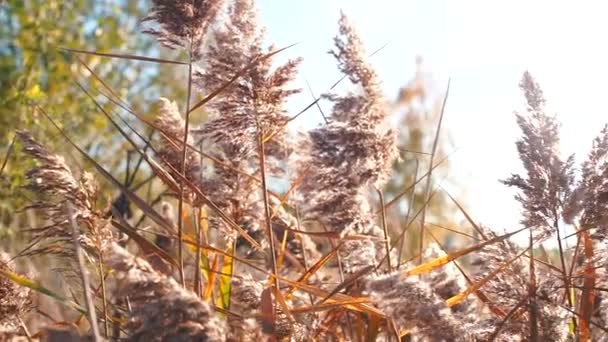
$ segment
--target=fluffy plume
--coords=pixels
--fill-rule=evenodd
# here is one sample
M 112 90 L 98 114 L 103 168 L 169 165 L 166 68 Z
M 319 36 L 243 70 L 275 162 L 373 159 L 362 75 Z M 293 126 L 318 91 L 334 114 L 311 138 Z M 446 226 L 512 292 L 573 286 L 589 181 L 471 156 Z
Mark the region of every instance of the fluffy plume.
M 430 285 L 438 296 L 445 300 L 446 300 L 468 289 L 466 280 L 462 274 L 453 263 L 450 263 L 430 273 L 425 279 Z M 437 243 L 432 243 L 424 250 L 424 259 L 429 260 L 445 256 L 446 254 Z M 475 302 L 469 297 L 468 299 L 452 307 L 452 311 L 460 313 L 469 313 L 476 308 Z
M 39 199 L 27 208 L 38 209 L 41 215 L 50 222 L 47 226 L 33 229 L 33 240 L 39 246 L 29 250 L 28 254 L 45 253 L 54 253 L 72 256 L 72 229 L 69 217 L 71 211 L 83 233 L 78 238 L 87 251 L 98 251 L 104 248 L 104 245 L 113 239 L 108 223 L 103 217 L 103 213 L 95 208 L 97 197 L 97 184 L 93 176 L 86 171 L 77 179 L 62 157 L 51 153 L 28 133 L 20 130 L 17 134 L 24 146 L 24 150 L 38 162 L 38 166 L 28 171 L 26 175 L 29 182 L 26 187 L 36 193 Z M 94 258 L 97 253 L 93 253 Z
M 118 283 L 118 296 L 128 296 L 131 306 L 128 326 L 131 341 L 194 341 L 224 341 L 226 334 L 225 323 L 218 318 L 210 306 L 202 301 L 193 293 L 183 288 L 172 278 L 157 273 L 145 260 L 135 257 L 117 244 L 111 244 L 106 248 L 107 264 L 117 272 Z
M 23 317 L 32 307 L 32 293 L 30 289 L 17 285 L 0 274 L 0 340 L 2 340 L 3 333 L 15 332 L 20 329 L 19 327 L 18 319 Z M 0 270 L 5 270 L 14 272 L 9 263 L 9 256 L 1 251 L 0 254 Z
M 214 21 L 223 4 L 224 0 L 153 0 L 153 6 L 149 14 L 142 22 L 147 23 L 156 24 L 146 27 L 143 32 L 148 33 L 156 37 L 161 44 L 173 49 L 180 48 L 191 52 L 193 61 L 200 60 L 205 36 Z
M 282 176 L 284 172 L 281 163 L 292 152 L 285 141 L 288 118 L 283 107 L 287 98 L 300 90 L 287 88 L 296 74 L 299 59 L 290 61 L 283 65 L 273 69 L 271 58 L 261 58 L 271 50 L 263 47 L 263 30 L 259 27 L 255 4 L 253 0 L 236 0 L 228 10 L 228 21 L 214 31 L 214 43 L 210 45 L 205 55 L 205 64 L 195 72 L 195 80 L 204 93 L 208 93 L 223 86 L 240 70 L 247 66 L 252 66 L 230 86 L 213 99 L 206 108 L 213 117 L 194 133 L 213 145 L 211 155 L 220 162 L 213 165 L 213 173 L 203 186 L 217 204 L 251 235 L 265 244 L 266 234 L 262 228 L 264 208 L 259 179 L 259 163 L 258 148 L 260 137 L 263 139 L 267 176 Z M 272 208 L 278 211 L 272 222 L 273 229 L 282 237 L 285 228 L 295 228 L 291 215 L 284 210 L 279 203 L 271 204 Z M 300 254 L 305 247 L 291 234 L 289 247 L 293 254 Z M 236 237 L 232 233 L 227 235 L 230 240 Z M 221 222 L 215 221 L 216 225 L 222 226 Z
M 400 331 L 412 330 L 416 333 L 427 337 L 434 341 L 451 341 L 464 334 L 459 323 L 454 317 L 443 299 L 436 295 L 428 283 L 413 277 L 404 278 L 398 273 L 369 278 L 366 289 L 372 302 L 387 315 L 394 320 Z
M 296 162 L 299 173 L 307 174 L 299 189 L 307 219 L 318 220 L 328 228 L 343 235 L 360 234 L 383 238 L 382 231 L 375 226 L 367 196 L 371 186 L 379 188 L 384 184 L 390 172 L 392 161 L 396 154 L 396 144 L 395 132 L 386 124 L 387 115 L 384 101 L 375 72 L 367 62 L 361 41 L 345 16 L 343 14 L 340 20 L 340 35 L 335 38 L 335 49 L 332 53 L 338 61 L 340 70 L 348 76 L 352 82 L 361 87 L 361 93 L 342 96 L 328 96 L 334 103 L 331 120 L 327 125 L 311 130 L 299 145 L 299 154 Z M 355 271 L 362 266 L 367 266 L 384 256 L 381 252 L 383 244 L 359 240 L 346 242 L 341 252 L 348 271 Z
M 263 48 L 263 30 L 259 28 L 254 0 L 236 0 L 229 9 L 228 20 L 222 27 L 217 29 L 214 34 L 215 42 L 208 49 L 205 56 L 205 65 L 195 74 L 200 86 L 204 92 L 210 92 L 227 83 L 237 72 L 255 61 L 255 65 L 250 68 L 229 87 L 220 93 L 207 107 L 215 116 L 201 129 L 203 136 L 227 149 L 227 153 L 236 153 L 242 159 L 257 150 L 258 134 L 262 134 L 265 140 L 265 151 L 267 156 L 284 158 L 288 150 L 284 140 L 286 125 L 288 118 L 283 108 L 285 100 L 291 95 L 298 93 L 298 89 L 287 89 L 288 84 L 295 78 L 300 59 L 293 60 L 272 70 L 272 58 L 261 59 L 263 55 L 272 50 Z
M 260 316 L 261 295 L 263 290 L 262 283 L 253 279 L 249 274 L 238 279 L 233 279 L 232 305 L 230 310 L 242 316 L 238 319 L 229 319 L 230 329 L 230 340 L 238 341 L 249 340 L 250 337 L 257 336 L 264 336 L 261 329 L 261 321 L 251 320 Z M 276 310 L 276 334 L 279 340 L 301 341 L 305 341 L 310 339 L 315 330 L 313 326 L 316 323 L 314 315 L 295 315 L 295 321 L 290 321 L 287 315 L 281 307 L 277 305 Z M 298 300 L 297 295 L 293 300 L 289 300 L 288 304 Z
M 608 234 L 605 219 L 608 208 L 608 131 L 608 126 L 605 126 L 598 137 L 594 140 L 592 149 L 587 159 L 582 166 L 582 177 L 579 188 L 583 194 L 582 199 L 582 208 L 584 211 L 580 221 L 583 228 L 594 228 L 594 232 L 593 236 L 598 240 L 604 240 Z
M 522 137 L 516 144 L 519 156 L 523 163 L 527 174 L 525 178 L 516 174 L 501 182 L 509 186 L 517 188 L 522 192 L 515 197 L 522 205 L 524 209 L 524 216 L 522 223 L 528 227 L 538 228 L 535 234 L 538 237 L 547 237 L 557 230 L 565 204 L 569 202 L 574 180 L 573 169 L 574 157 L 570 156 L 565 162 L 561 160 L 559 154 L 559 126 L 555 118 L 547 115 L 545 111 L 545 100 L 541 89 L 530 73 L 525 71 L 520 86 L 525 95 L 527 106 L 527 115 L 516 114 L 517 122 L 523 133 Z
M 509 262 L 509 265 L 488 281 L 482 288 L 485 295 L 498 307 L 507 312 L 519 304 L 522 299 L 529 297 L 529 288 L 530 270 L 528 260 L 523 256 L 512 261 L 522 250 L 509 240 L 492 244 L 485 247 L 475 254 L 472 261 L 473 271 L 472 277 L 474 281 L 478 281 Z M 537 292 L 536 292 L 539 309 L 537 318 L 540 336 L 546 341 L 567 341 L 569 312 L 559 306 L 563 297 L 563 282 L 560 274 L 542 267 L 535 270 Z M 521 340 L 530 337 L 530 324 L 526 306 L 523 306 L 520 319 L 512 319 L 505 323 L 501 331 L 509 336 L 518 336 Z M 489 239 L 497 237 L 496 233 L 483 227 L 485 236 Z M 490 325 L 493 320 L 489 320 L 478 326 L 482 327 Z M 474 325 L 479 323 L 476 319 Z
M 582 255 L 578 261 L 580 267 L 584 262 L 584 266 L 579 269 L 591 278 L 591 283 L 585 284 L 590 280 L 579 281 L 579 285 L 588 287 L 592 285 L 597 288 L 606 288 L 608 284 L 608 238 L 608 228 L 606 224 L 606 212 L 608 208 L 608 182 L 606 181 L 608 174 L 608 126 L 605 126 L 593 143 L 592 149 L 582 167 L 582 178 L 579 185 L 578 190 L 582 195 L 579 207 L 583 210 L 580 219 L 580 230 L 591 230 L 585 234 L 591 234 L 592 244 L 591 252 L 592 256 L 588 256 L 589 250 L 584 253 L 586 260 L 582 261 Z M 594 291 L 595 300 L 592 320 L 598 324 L 605 327 L 608 322 L 608 301 L 604 291 Z M 603 330 L 591 327 L 594 338 L 598 340 L 606 339 L 607 335 Z
M 178 175 L 181 175 L 182 165 L 181 167 L 182 146 L 185 128 L 185 122 L 180 113 L 176 102 L 164 98 L 160 98 L 160 107 L 159 114 L 155 120 L 155 124 L 163 133 L 160 143 L 156 151 L 157 156 L 163 164 L 167 166 L 167 170 L 174 179 L 179 180 Z M 202 189 L 202 183 L 201 154 L 186 146 L 185 173 L 185 178 L 194 185 Z M 187 186 L 184 188 L 185 194 L 185 199 L 196 204 L 200 204 L 194 193 Z M 194 146 L 195 140 L 189 131 L 186 143 L 190 146 Z

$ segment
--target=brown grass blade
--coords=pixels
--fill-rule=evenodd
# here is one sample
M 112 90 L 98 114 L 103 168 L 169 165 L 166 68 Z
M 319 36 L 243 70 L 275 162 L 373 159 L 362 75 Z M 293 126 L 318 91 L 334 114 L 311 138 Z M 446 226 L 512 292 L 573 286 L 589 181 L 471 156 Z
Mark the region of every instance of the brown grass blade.
M 43 109 L 39 107 L 36 108 L 45 116 L 71 146 L 72 146 L 89 162 L 113 185 L 121 190 L 129 199 L 132 202 L 136 205 L 157 224 L 169 232 L 174 231 L 172 225 L 168 222 L 142 199 L 127 188 L 100 165 L 90 156 L 70 139 L 67 135 Z
M 14 135 L 8 148 L 1 166 L 0 167 L 0 176 L 1 176 L 7 164 L 14 147 L 14 144 L 16 140 L 16 135 Z
M 498 325 L 492 334 L 488 339 L 488 341 L 494 341 L 498 336 L 500 333 L 505 324 L 510 320 L 520 307 L 521 308 L 528 300 L 528 298 L 522 298 L 506 315 Z
M 98 81 L 107 90 L 108 90 L 113 97 L 122 102 L 122 104 L 128 107 L 126 102 L 124 102 L 116 92 L 91 68 L 90 68 L 88 64 L 81 59 L 80 57 L 76 56 L 77 61 Z
M 133 240 L 139 247 L 146 256 L 156 255 L 174 267 L 178 268 L 178 263 L 168 254 L 164 250 L 160 248 L 155 244 L 151 242 L 137 232 L 134 228 L 130 227 L 128 222 L 124 221 L 122 223 L 113 218 L 112 223 L 113 226 Z
M 377 338 L 380 331 L 381 320 L 376 316 L 371 316 L 369 319 L 368 327 L 366 335 L 366 339 L 365 341 L 369 342 L 373 342 L 377 341 Z
M 169 64 L 188 65 L 188 63 L 179 61 L 157 58 L 127 54 L 113 53 L 106 53 L 76 49 L 66 48 L 60 48 L 60 50 L 80 54 L 93 55 L 102 57 L 119 58 L 117 59 L 134 60 L 148 62 L 158 63 L 163 64 Z
M 262 331 L 267 334 L 271 335 L 271 338 L 275 341 L 277 340 L 275 335 L 276 333 L 276 320 L 274 304 L 272 298 L 272 287 L 268 287 L 263 290 L 261 296 L 260 305 L 260 309 L 262 325 Z
M 351 275 L 337 286 L 326 296 L 322 299 L 320 303 L 323 303 L 344 289 L 348 288 L 356 283 L 356 281 L 362 277 L 367 275 L 372 272 L 375 268 L 375 266 L 371 265 L 366 267 L 365 267 Z
M 263 132 L 259 123 L 256 119 L 258 146 L 259 167 L 260 169 L 262 183 L 261 185 L 262 197 L 264 208 L 264 213 L 266 232 L 269 243 L 269 252 L 274 275 L 278 275 L 277 255 L 275 249 L 275 239 L 274 232 L 272 225 L 270 206 L 268 197 L 266 177 L 266 158 L 264 149 Z M 274 276 L 275 284 L 275 288 L 279 288 L 279 280 Z
M 460 210 L 467 220 L 474 228 L 480 235 L 484 240 L 487 240 L 487 236 L 484 234 L 483 230 L 479 227 L 468 213 L 464 208 L 447 190 L 440 186 L 440 187 L 444 192 L 458 208 Z

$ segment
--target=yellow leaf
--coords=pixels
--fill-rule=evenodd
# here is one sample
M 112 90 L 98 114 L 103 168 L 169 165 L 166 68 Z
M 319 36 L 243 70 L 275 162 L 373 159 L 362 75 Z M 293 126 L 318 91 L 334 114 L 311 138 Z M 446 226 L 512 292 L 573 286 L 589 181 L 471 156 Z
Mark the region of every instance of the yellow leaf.
M 235 242 L 232 242 L 228 247 L 226 251 L 228 253 L 224 257 L 224 263 L 221 270 L 220 280 L 220 299 L 219 304 L 221 308 L 226 309 L 230 309 L 231 289 L 231 280 L 233 272 L 233 258 L 228 255 L 235 252 L 233 247 Z
M 27 99 L 34 101 L 38 101 L 44 99 L 47 95 L 41 90 L 39 85 L 35 83 L 35 85 L 26 90 L 25 95 Z

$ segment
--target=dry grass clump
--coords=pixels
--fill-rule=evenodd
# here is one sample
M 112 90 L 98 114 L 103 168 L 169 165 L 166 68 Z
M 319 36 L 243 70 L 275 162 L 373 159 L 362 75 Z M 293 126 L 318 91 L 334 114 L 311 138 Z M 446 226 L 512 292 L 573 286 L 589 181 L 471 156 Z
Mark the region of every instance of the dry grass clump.
M 522 230 L 503 234 L 476 225 L 464 211 L 475 231 L 467 248 L 444 251 L 440 240 L 412 253 L 418 261 L 396 260 L 401 253 L 389 234 L 384 211 L 401 197 L 377 203 L 376 196 L 382 194 L 397 154 L 396 131 L 389 123 L 389 111 L 377 77 L 353 26 L 342 13 L 332 55 L 355 90 L 346 94 L 328 93 L 321 97 L 334 103 L 326 123 L 293 138 L 287 128 L 292 118 L 284 108 L 286 100 L 300 92 L 290 86 L 302 61 L 297 58 L 277 66 L 273 58 L 278 51 L 266 44 L 253 0 L 155 1 L 143 28 L 166 46 L 187 54 L 188 100 L 182 107 L 173 99 L 161 98 L 155 120 L 130 112 L 158 132 L 160 137 L 140 147 L 131 137 L 140 127 L 120 132 L 149 166 L 150 178 L 160 180 L 148 192 L 160 191 L 157 200 L 121 183 L 74 142 L 64 136 L 100 175 L 71 169 L 62 157 L 48 150 L 25 130 L 16 132 L 24 152 L 37 162 L 27 175 L 33 200 L 30 207 L 46 224 L 26 229 L 30 241 L 18 257 L 49 255 L 67 263 L 81 281 L 69 285 L 78 291 L 60 291 L 12 272 L 3 254 L 0 264 L 0 340 L 33 340 L 224 341 L 267 340 L 278 341 L 361 340 L 470 341 L 605 341 L 608 323 L 606 210 L 608 206 L 608 128 L 603 129 L 577 178 L 573 156 L 563 160 L 559 152 L 559 122 L 547 114 L 542 90 L 527 71 L 520 85 L 527 102 L 527 110 L 515 116 L 523 134 L 516 146 L 525 169 L 525 175 L 513 175 L 503 182 L 521 191 L 516 198 L 523 206 Z M 53 298 L 75 317 L 29 333 L 20 322 L 23 316 L 46 316 L 42 309 L 30 314 L 32 291 Z M 120 191 L 121 204 L 137 206 L 134 216 L 123 216 L 101 193 L 96 179 L 106 179 Z M 563 227 L 573 226 L 577 242 L 570 250 L 562 245 Z M 190 126 L 190 117 L 203 107 L 210 117 L 198 127 Z M 546 258 L 545 242 L 557 240 L 559 262 Z M 529 246 L 519 246 L 508 240 L 518 232 L 529 234 Z M 277 181 L 289 182 L 287 189 L 272 191 Z M 417 182 L 430 178 L 431 172 L 421 176 Z M 194 91 L 203 99 L 194 103 Z M 110 97 L 115 104 L 125 101 Z

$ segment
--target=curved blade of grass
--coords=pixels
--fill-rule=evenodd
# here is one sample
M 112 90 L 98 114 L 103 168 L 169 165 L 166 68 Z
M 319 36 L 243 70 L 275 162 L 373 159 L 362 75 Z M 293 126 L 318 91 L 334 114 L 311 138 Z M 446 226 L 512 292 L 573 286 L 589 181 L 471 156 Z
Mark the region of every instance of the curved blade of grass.
M 52 291 L 45 287 L 41 284 L 33 280 L 15 273 L 9 270 L 0 268 L 0 275 L 17 284 L 18 285 L 29 288 L 35 291 L 51 298 L 68 307 L 76 310 L 84 315 L 87 315 L 87 310 L 83 307 L 72 301 Z
M 6 153 L 2 164 L 0 167 L 0 176 L 1 176 L 6 166 L 11 154 L 13 150 L 17 135 L 14 135 L 8 148 Z

